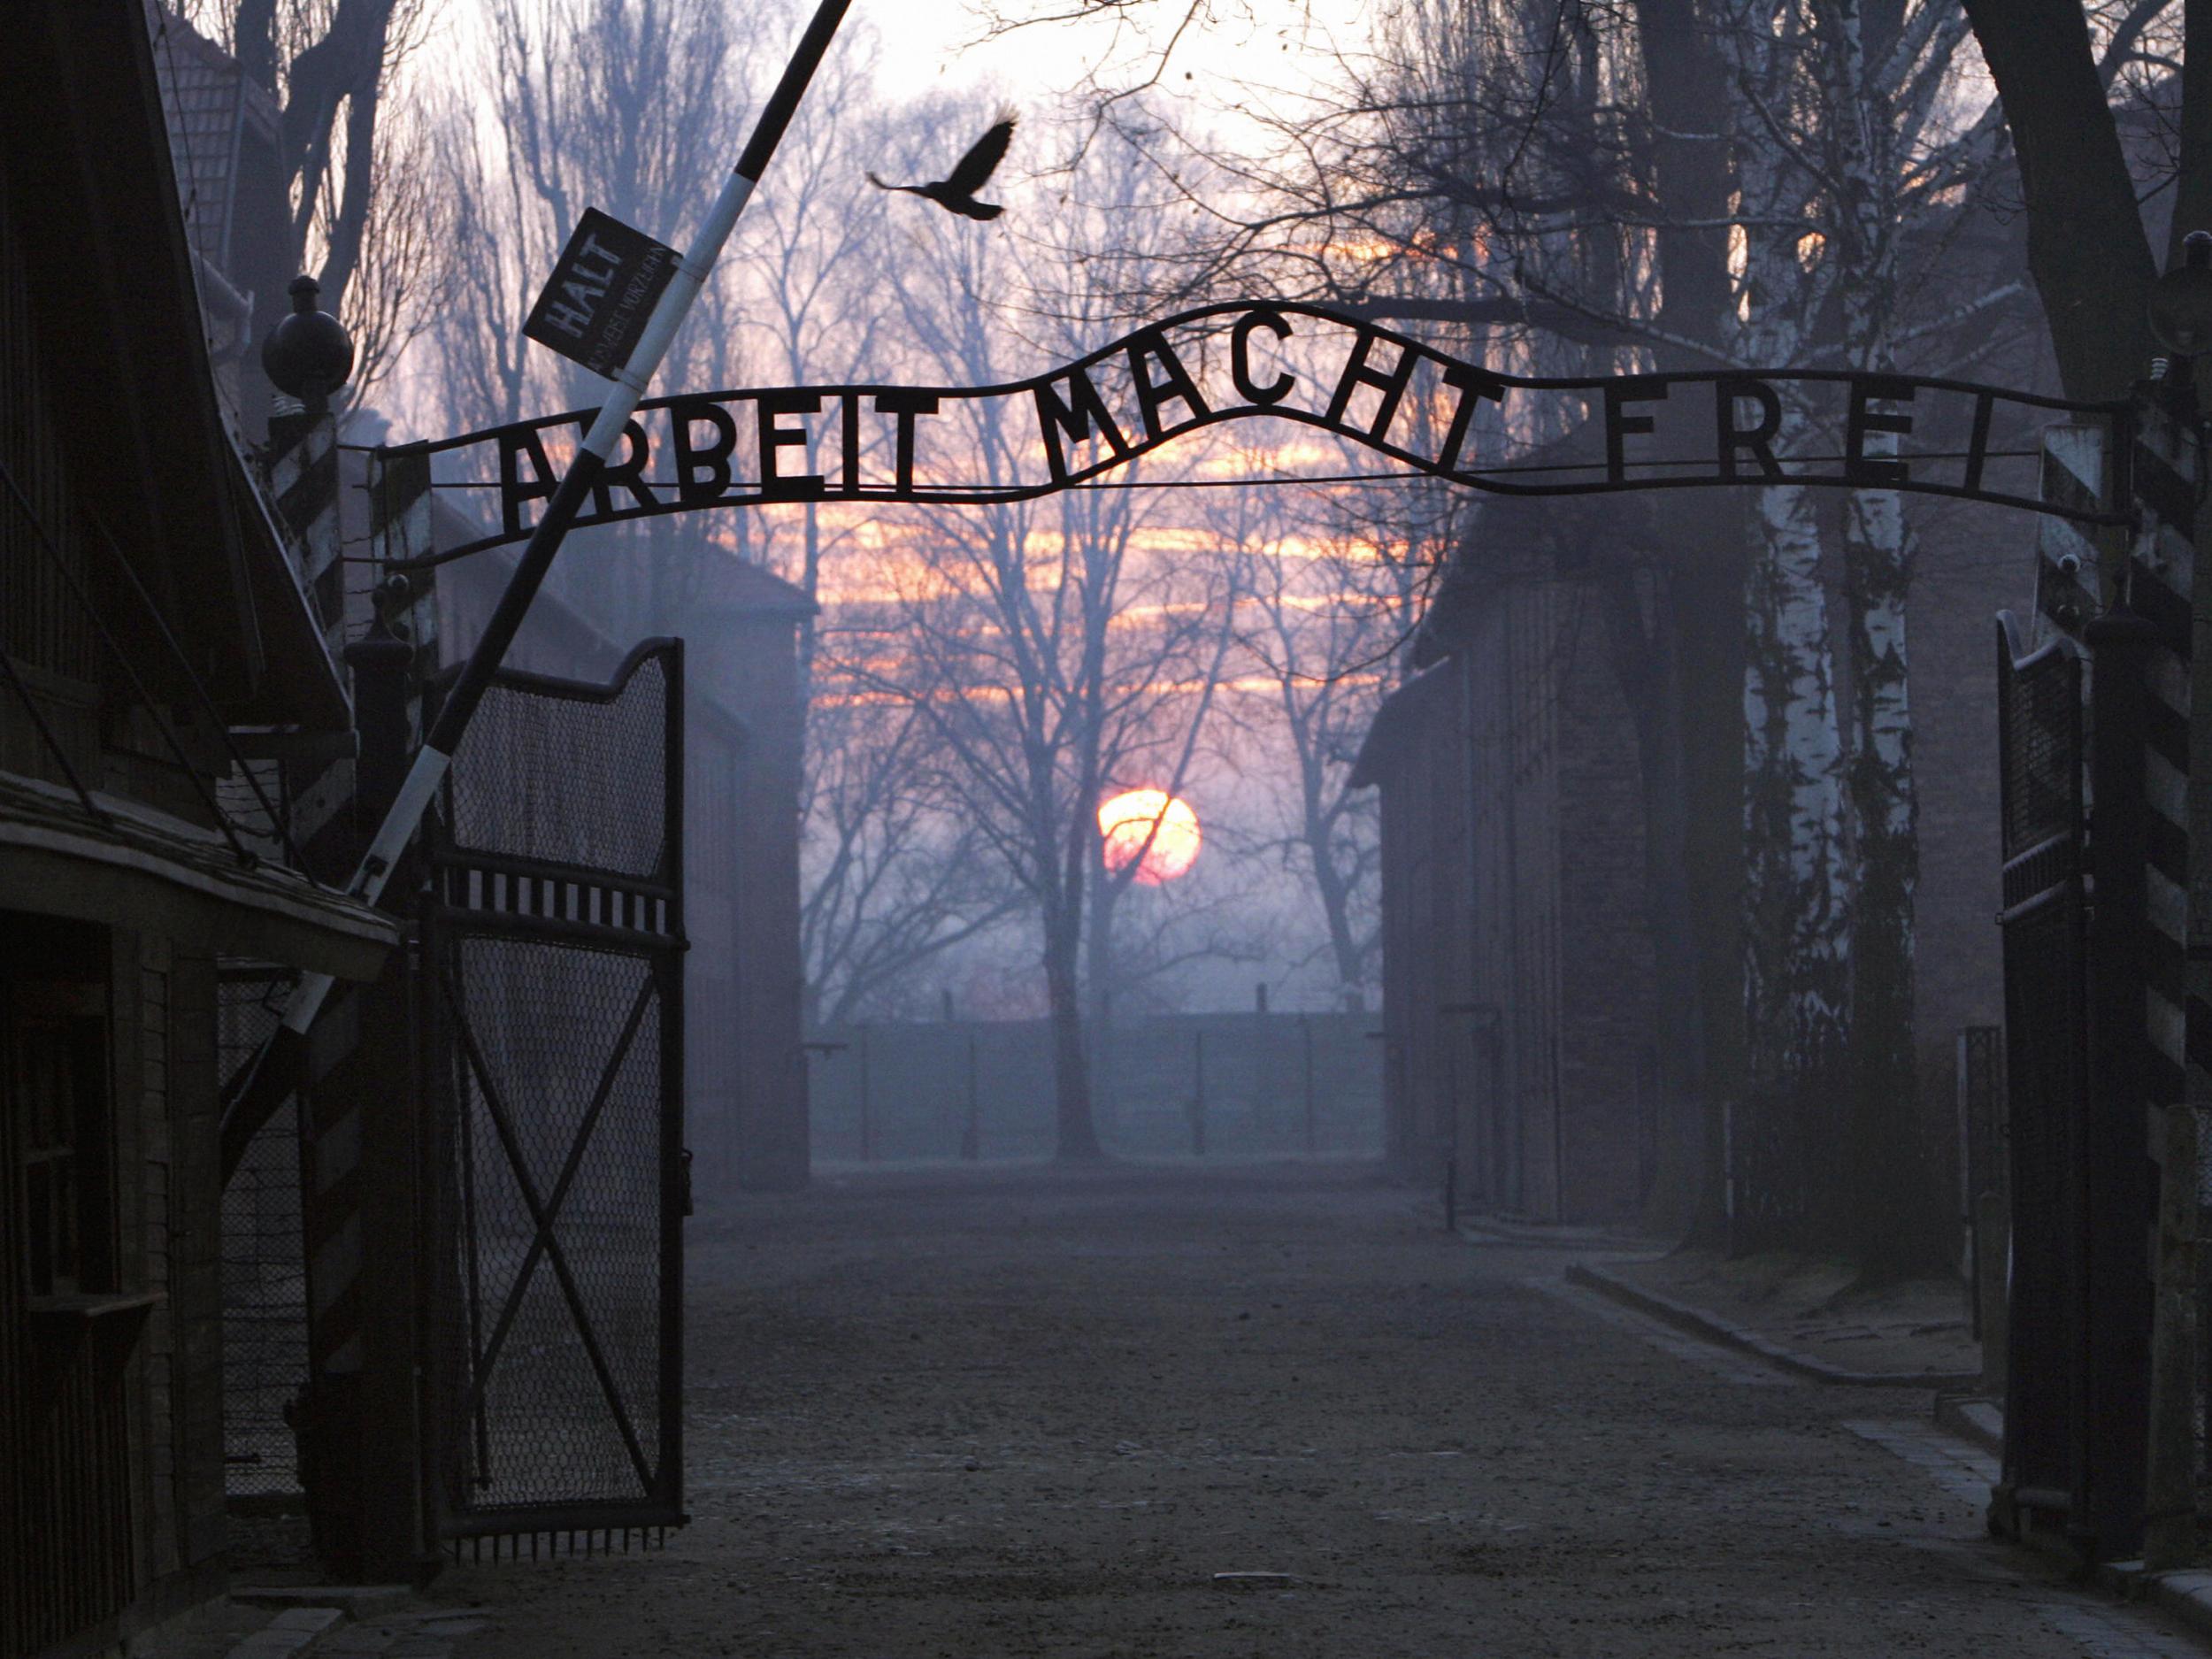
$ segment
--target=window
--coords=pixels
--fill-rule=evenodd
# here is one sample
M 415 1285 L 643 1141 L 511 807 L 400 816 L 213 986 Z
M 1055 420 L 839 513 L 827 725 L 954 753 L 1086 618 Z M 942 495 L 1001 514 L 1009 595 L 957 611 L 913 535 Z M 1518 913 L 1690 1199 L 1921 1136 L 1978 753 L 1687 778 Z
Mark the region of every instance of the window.
M 109 1028 L 105 972 L 106 930 L 15 915 L 0 918 L 18 965 L 0 984 L 0 1079 L 12 1129 L 12 1195 L 20 1217 L 21 1288 L 33 1298 L 64 1298 L 111 1292 L 117 1288 L 109 1093 Z

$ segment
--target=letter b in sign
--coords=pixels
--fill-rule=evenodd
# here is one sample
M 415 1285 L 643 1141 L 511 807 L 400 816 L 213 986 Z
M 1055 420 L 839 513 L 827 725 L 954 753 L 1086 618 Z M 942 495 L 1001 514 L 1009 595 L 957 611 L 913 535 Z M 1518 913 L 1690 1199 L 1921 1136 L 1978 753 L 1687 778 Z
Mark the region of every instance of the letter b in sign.
M 710 505 L 727 492 L 731 480 L 731 457 L 736 440 L 736 426 L 726 405 L 710 397 L 694 396 L 671 400 L 669 410 L 679 498 L 685 507 Z M 703 442 L 697 427 L 707 427 L 711 434 Z

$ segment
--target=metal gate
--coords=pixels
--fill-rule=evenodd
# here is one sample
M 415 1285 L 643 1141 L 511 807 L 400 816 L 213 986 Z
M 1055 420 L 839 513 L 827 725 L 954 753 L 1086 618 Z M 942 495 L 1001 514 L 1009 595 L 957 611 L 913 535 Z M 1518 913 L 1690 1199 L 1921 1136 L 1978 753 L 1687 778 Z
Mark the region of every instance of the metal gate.
M 2088 1378 L 2082 1333 L 2087 1281 L 2084 1170 L 2089 1110 L 2088 948 L 2084 860 L 2083 656 L 2063 634 L 2030 652 L 2012 616 L 2000 614 L 1999 631 L 2002 933 L 2012 1200 L 2016 1224 L 2012 1227 L 2004 1467 L 1997 1501 L 2022 1523 L 2038 1512 L 2065 1528 L 2078 1524 L 2083 1494 Z
M 457 756 L 426 834 L 425 1151 L 431 1214 L 428 1450 L 435 1535 L 454 1551 L 526 1538 L 557 1545 L 680 1524 L 680 1223 L 687 1204 L 682 1133 L 681 645 L 676 640 L 641 644 L 604 687 L 506 671 L 495 679 Z

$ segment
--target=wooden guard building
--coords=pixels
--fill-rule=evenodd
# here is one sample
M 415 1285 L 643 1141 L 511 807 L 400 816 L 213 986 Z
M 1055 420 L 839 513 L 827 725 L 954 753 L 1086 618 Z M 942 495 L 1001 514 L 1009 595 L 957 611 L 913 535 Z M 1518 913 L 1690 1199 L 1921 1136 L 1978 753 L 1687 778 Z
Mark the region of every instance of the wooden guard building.
M 225 1546 L 220 1327 L 218 956 L 248 957 L 362 979 L 378 972 L 396 936 L 390 922 L 297 874 L 240 757 L 266 736 L 345 741 L 352 718 L 340 674 L 219 396 L 144 11 L 120 0 L 13 14 L 0 73 L 0 1651 L 12 1655 L 101 1653 L 221 1590 Z

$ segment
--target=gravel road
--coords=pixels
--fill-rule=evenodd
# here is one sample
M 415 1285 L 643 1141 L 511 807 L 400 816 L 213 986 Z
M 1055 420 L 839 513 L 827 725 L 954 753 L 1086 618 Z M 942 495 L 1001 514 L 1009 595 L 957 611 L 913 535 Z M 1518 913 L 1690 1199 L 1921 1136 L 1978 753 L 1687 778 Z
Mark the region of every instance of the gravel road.
M 1985 1540 L 1975 1498 L 1985 1463 L 1928 1429 L 1925 1394 L 1825 1387 L 1714 1352 L 1563 1285 L 1560 1250 L 1448 1239 L 1421 1199 L 1350 1167 L 1229 1171 L 965 1171 L 865 1177 L 703 1216 L 691 1226 L 689 1525 L 662 1553 L 449 1571 L 430 1599 L 482 1610 L 492 1623 L 457 1643 L 458 1659 L 1443 1659 L 1652 1655 L 2137 1655 L 2200 1652 L 2153 1617 L 2072 1590 L 2037 1561 Z

